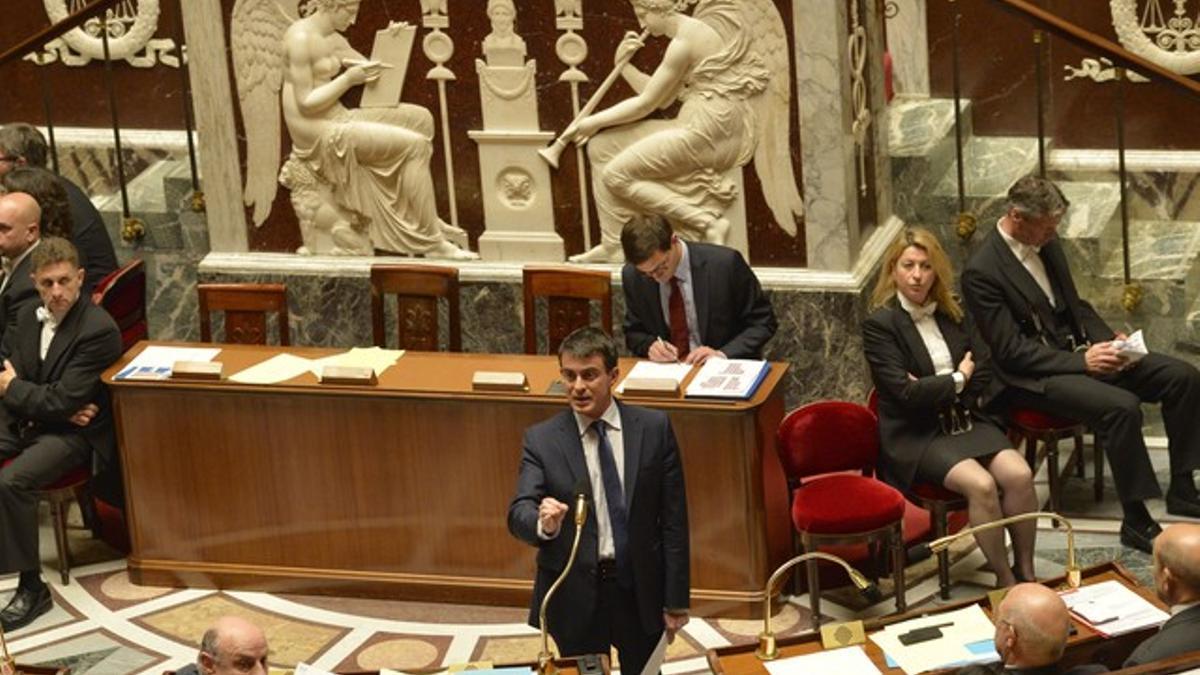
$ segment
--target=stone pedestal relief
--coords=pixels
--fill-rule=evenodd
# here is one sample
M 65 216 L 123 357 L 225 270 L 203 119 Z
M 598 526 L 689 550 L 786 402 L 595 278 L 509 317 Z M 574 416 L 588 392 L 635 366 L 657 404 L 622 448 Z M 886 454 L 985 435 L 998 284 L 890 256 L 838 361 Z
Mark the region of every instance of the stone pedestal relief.
M 269 215 L 276 190 L 276 179 L 292 191 L 291 200 L 300 224 L 303 241 L 299 253 L 320 254 L 371 255 L 375 250 L 466 260 L 477 256 L 452 242 L 465 242 L 465 232 L 438 217 L 430 169 L 435 122 L 427 108 L 400 103 L 400 80 L 379 81 L 385 70 L 406 68 L 408 63 L 390 63 L 368 58 L 354 49 L 341 34 L 356 18 L 360 0 L 308 0 L 297 15 L 297 0 L 236 0 L 231 25 L 232 52 L 246 136 L 247 165 L 244 202 L 254 208 L 254 223 L 261 224 Z M 412 42 L 412 27 L 395 22 L 376 34 L 375 53 L 408 58 L 401 46 Z M 338 99 L 350 89 L 378 81 L 368 96 L 377 107 L 348 109 Z M 292 150 L 280 172 L 279 109 L 292 141 Z
M 480 254 L 487 260 L 506 260 L 561 261 L 564 256 L 563 240 L 554 230 L 554 216 L 549 170 L 536 153 L 555 137 L 553 133 L 540 131 L 536 93 L 536 61 L 526 59 L 526 44 L 515 31 L 516 8 L 512 0 L 489 0 L 486 11 L 493 28 L 481 44 L 485 59 L 476 61 L 484 129 L 467 132 L 479 147 L 481 184 L 487 230 L 479 239 Z

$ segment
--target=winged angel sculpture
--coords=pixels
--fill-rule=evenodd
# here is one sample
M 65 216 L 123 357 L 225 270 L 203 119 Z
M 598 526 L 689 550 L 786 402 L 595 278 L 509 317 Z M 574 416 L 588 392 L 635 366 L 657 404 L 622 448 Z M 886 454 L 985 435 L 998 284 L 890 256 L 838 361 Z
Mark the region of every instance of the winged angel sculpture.
M 725 243 L 731 226 L 724 213 L 736 196 L 736 187 L 724 174 L 753 160 L 768 204 L 777 223 L 793 237 L 796 233 L 796 219 L 805 211 L 792 168 L 790 153 L 790 68 L 784 23 L 772 0 L 699 0 L 691 16 L 681 11 L 696 0 L 630 0 L 639 22 L 649 35 L 671 38 L 662 61 L 651 75 L 626 64 L 621 73 L 636 95 L 576 122 L 576 140 L 589 141 L 588 154 L 593 170 L 593 192 L 600 219 L 602 241 L 596 247 L 571 259 L 576 262 L 620 261 L 620 231 L 625 224 L 638 217 L 663 217 L 686 239 Z M 627 62 L 627 54 L 643 46 L 640 37 L 630 32 L 616 50 L 615 63 Z M 677 101 L 683 102 L 675 119 L 643 119 L 651 113 Z
M 348 109 L 339 100 L 349 89 L 376 80 L 387 65 L 369 60 L 353 48 L 341 33 L 356 20 L 360 0 L 237 0 L 232 13 L 231 34 L 233 61 L 246 139 L 247 166 L 244 202 L 254 208 L 253 221 L 260 226 L 270 214 L 278 181 L 291 189 L 291 200 L 299 220 L 304 244 L 298 252 L 370 255 L 376 250 L 459 259 L 478 257 L 452 243 L 447 236 L 465 242 L 465 233 L 438 218 L 430 167 L 434 122 L 427 108 L 403 103 L 388 108 Z M 280 108 L 292 142 L 291 152 L 280 172 Z

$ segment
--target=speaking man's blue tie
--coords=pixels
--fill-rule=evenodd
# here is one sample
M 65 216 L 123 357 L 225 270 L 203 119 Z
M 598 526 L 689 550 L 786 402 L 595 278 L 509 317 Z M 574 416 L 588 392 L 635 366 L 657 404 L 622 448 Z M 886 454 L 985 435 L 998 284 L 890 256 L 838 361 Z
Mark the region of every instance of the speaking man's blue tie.
M 606 421 L 598 420 L 592 424 L 598 439 L 598 452 L 602 478 L 614 543 L 618 580 L 623 586 L 632 587 L 633 577 L 628 551 L 628 524 L 623 491 L 612 448 L 606 434 Z

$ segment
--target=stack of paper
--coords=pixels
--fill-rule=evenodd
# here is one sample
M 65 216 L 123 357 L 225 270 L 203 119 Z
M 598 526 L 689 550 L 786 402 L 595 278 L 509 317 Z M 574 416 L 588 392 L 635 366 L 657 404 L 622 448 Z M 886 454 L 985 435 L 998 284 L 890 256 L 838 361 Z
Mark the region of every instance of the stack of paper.
M 994 638 L 994 625 L 978 604 L 973 604 L 960 610 L 932 615 L 890 625 L 868 636 L 894 662 L 909 675 L 956 665 L 999 661 L 999 655 L 993 650 L 981 653 L 969 646 Z M 938 626 L 942 637 L 910 645 L 903 645 L 899 640 L 899 636 L 912 630 L 927 626 Z
M 627 384 L 637 390 L 639 381 L 673 381 L 678 387 L 691 371 L 693 365 L 675 362 L 667 363 L 660 363 L 649 361 L 639 361 L 629 372 L 616 389 L 618 394 L 624 394 Z
M 729 359 L 721 359 L 711 358 L 706 361 L 688 386 L 685 397 L 748 399 L 753 395 L 769 370 L 769 363 L 761 360 Z
M 1143 332 L 1139 329 L 1125 339 L 1121 340 L 1114 340 L 1113 344 L 1119 352 L 1120 356 L 1124 358 L 1131 363 L 1136 362 L 1145 357 L 1148 352 L 1145 342 Z
M 326 365 L 370 367 L 379 375 L 403 356 L 404 350 L 387 350 L 377 347 L 369 348 L 353 348 L 345 352 L 318 359 L 310 359 L 285 353 L 279 354 L 230 376 L 231 381 L 246 384 L 274 384 L 290 380 L 308 371 L 319 377 L 322 370 Z
M 869 658 L 860 645 L 837 649 L 817 652 L 765 662 L 764 666 L 771 675 L 807 675 L 815 673 L 838 673 L 860 675 L 878 675 L 880 671 Z
M 1112 637 L 1159 625 L 1168 619 L 1169 615 L 1117 580 L 1110 580 L 1059 593 L 1063 600 L 1075 616 L 1105 637 Z
M 221 348 L 189 348 L 152 345 L 142 350 L 127 366 L 114 376 L 115 380 L 132 379 L 166 379 L 170 377 L 174 364 L 179 361 L 188 361 L 209 362 L 220 352 Z

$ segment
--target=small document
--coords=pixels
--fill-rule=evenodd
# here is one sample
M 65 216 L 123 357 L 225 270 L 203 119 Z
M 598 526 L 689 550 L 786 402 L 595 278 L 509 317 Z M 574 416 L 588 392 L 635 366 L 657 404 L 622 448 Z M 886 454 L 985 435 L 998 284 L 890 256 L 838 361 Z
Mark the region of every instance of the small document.
M 657 675 L 660 671 L 662 664 L 665 659 L 667 646 L 668 644 L 666 631 L 664 630 L 654 650 L 642 670 L 640 675 Z
M 230 381 L 246 384 L 277 384 L 295 378 L 311 369 L 313 360 L 285 353 L 281 353 L 257 364 L 249 367 L 230 376 Z
M 714 358 L 706 360 L 687 388 L 685 396 L 689 398 L 717 398 L 743 400 L 752 397 L 770 369 L 770 363 L 760 360 L 732 359 L 719 359 Z
M 1105 637 L 1114 637 L 1146 628 L 1160 625 L 1169 618 L 1168 614 L 1119 581 L 1111 580 L 1065 591 L 1059 594 L 1070 611 L 1083 622 Z
M 639 389 L 638 382 L 652 382 L 656 381 L 673 382 L 677 388 L 692 370 L 693 365 L 676 362 L 663 363 L 644 360 L 636 363 L 615 390 L 620 394 L 624 394 L 627 384 L 634 389 Z
M 297 664 L 294 670 L 294 675 L 332 675 L 332 673 L 323 669 L 316 668 L 306 663 L 301 662 Z
M 1118 339 L 1113 341 L 1113 345 L 1118 349 L 1120 355 L 1130 363 L 1134 363 L 1145 357 L 1148 353 L 1144 338 L 1143 331 L 1139 329 L 1125 339 Z
M 376 346 L 367 348 L 356 347 L 344 352 L 319 359 L 311 360 L 313 374 L 320 376 L 322 370 L 327 366 L 357 367 L 370 368 L 374 370 L 376 377 L 381 376 L 384 370 L 393 365 L 405 354 L 405 350 L 389 350 Z
M 170 377 L 174 364 L 179 361 L 209 362 L 220 353 L 221 348 L 192 348 L 151 345 L 142 350 L 128 365 L 114 376 L 114 380 L 164 380 Z
M 770 675 L 808 675 L 816 673 L 840 673 L 846 675 L 877 675 L 881 672 L 870 659 L 860 645 L 817 652 L 763 663 Z
M 992 654 L 982 654 L 971 650 L 970 645 L 994 638 L 994 625 L 979 605 L 974 604 L 959 610 L 926 616 L 886 626 L 883 630 L 871 634 L 869 638 L 881 648 L 887 656 L 909 675 L 946 667 L 952 664 L 961 664 L 999 660 Z M 943 637 L 905 646 L 898 638 L 911 630 L 929 626 L 937 626 Z

